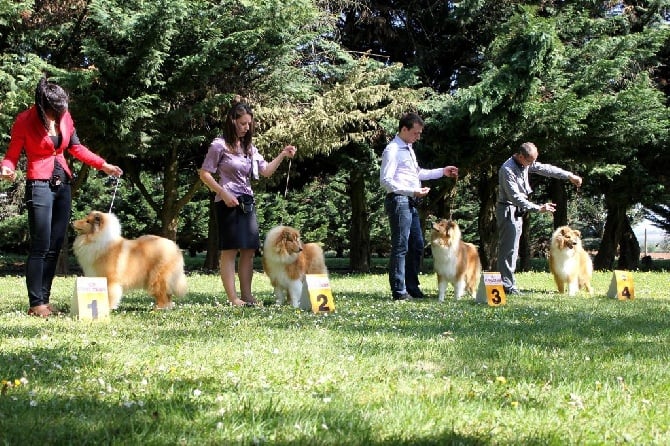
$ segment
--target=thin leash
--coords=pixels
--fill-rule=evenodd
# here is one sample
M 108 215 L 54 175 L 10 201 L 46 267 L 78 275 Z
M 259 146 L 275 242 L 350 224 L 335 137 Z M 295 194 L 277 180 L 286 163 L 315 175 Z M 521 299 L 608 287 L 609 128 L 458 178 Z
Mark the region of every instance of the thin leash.
M 450 204 L 449 211 L 449 220 L 453 220 L 453 214 L 454 204 L 458 182 L 458 181 L 457 177 L 454 181 L 454 185 L 449 193 L 449 200 Z
M 284 194 L 284 198 L 286 198 L 288 190 L 289 180 L 291 165 L 292 158 L 289 158 L 289 162 L 287 171 L 286 182 L 285 190 Z
M 108 213 L 112 213 L 110 212 L 112 211 L 115 199 L 117 193 L 120 180 L 118 177 L 110 177 L 114 179 L 114 189 L 113 194 L 110 205 Z

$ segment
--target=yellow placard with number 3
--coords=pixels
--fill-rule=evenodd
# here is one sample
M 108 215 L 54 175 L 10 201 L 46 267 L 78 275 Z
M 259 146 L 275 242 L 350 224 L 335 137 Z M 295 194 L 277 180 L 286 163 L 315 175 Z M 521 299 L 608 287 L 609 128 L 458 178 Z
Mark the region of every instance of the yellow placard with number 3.
M 501 276 L 499 272 L 483 272 L 481 277 L 477 294 L 476 301 L 480 303 L 486 303 L 490 306 L 495 306 L 493 307 L 501 306 L 506 304 L 506 296 L 502 282 Z

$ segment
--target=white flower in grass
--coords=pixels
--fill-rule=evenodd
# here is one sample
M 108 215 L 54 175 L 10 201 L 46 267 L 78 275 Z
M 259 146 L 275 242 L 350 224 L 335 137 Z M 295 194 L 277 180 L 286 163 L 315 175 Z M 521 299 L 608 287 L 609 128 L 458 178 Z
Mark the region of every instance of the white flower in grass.
M 27 385 L 29 382 L 27 378 L 25 377 L 23 377 L 19 379 L 19 382 L 23 385 Z
M 224 423 L 222 422 L 217 422 L 216 427 L 217 430 L 219 430 L 223 429 L 224 425 Z
M 36 400 L 30 400 L 29 404 L 31 408 L 32 407 L 36 407 L 38 404 Z
M 272 353 L 276 355 L 280 353 L 280 350 L 278 348 L 274 348 L 272 351 Z
M 202 394 L 202 391 L 200 389 L 197 389 L 193 390 L 193 396 L 197 398 L 198 397 Z
M 322 401 L 325 403 L 330 403 L 332 401 L 332 397 L 323 397 Z
M 140 383 L 143 387 L 144 386 L 148 385 L 148 380 L 145 378 L 144 377 Z

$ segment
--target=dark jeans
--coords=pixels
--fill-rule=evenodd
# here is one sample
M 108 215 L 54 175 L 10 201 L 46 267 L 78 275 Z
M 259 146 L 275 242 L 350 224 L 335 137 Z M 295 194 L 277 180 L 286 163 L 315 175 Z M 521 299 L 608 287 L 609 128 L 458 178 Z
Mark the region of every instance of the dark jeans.
M 385 201 L 385 210 L 390 222 L 392 248 L 389 263 L 389 282 L 393 296 L 397 297 L 406 293 L 419 294 L 419 273 L 424 244 L 423 233 L 418 212 L 415 206 L 410 203 L 409 197 L 401 195 L 387 194 Z
M 69 184 L 62 184 L 58 186 L 51 186 L 46 181 L 29 181 L 26 185 L 25 201 L 28 212 L 28 220 L 31 244 L 26 266 L 26 281 L 30 305 L 31 307 L 49 303 L 52 283 L 55 273 L 58 257 L 65 237 L 71 214 L 71 190 Z

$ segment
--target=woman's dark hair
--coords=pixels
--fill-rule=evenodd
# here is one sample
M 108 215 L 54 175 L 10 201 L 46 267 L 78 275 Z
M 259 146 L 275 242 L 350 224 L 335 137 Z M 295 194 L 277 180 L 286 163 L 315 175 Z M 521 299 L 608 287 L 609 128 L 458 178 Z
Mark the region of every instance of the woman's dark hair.
M 251 150 L 251 146 L 254 129 L 254 117 L 252 109 L 247 103 L 243 102 L 239 96 L 236 96 L 227 114 L 223 134 L 224 140 L 229 144 L 234 145 L 239 139 L 246 155 L 249 155 Z M 234 121 L 247 113 L 252 118 L 249 129 L 242 140 L 240 140 L 237 135 L 237 130 Z
M 58 85 L 47 81 L 46 77 L 42 77 L 39 81 L 35 91 L 35 102 L 40 120 L 46 128 L 47 127 L 46 112 L 52 112 L 58 121 L 68 109 L 68 96 L 64 89 Z

